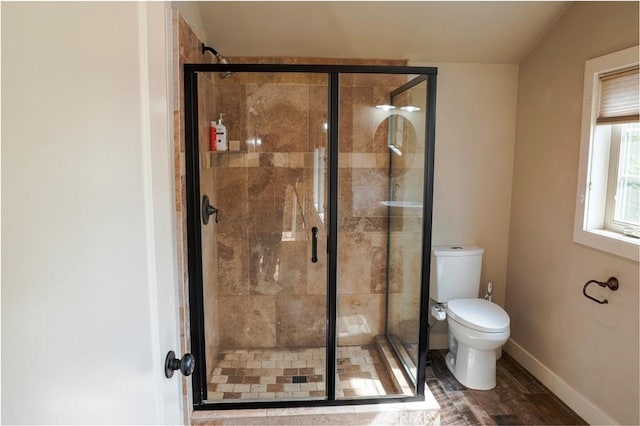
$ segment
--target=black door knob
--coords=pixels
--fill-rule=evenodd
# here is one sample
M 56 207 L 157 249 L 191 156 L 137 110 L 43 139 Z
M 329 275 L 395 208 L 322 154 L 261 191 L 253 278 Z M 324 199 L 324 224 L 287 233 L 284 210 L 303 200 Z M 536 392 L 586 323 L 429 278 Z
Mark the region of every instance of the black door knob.
M 175 370 L 179 370 L 184 376 L 188 376 L 192 374 L 195 368 L 195 360 L 194 356 L 188 353 L 184 354 L 181 359 L 176 359 L 174 351 L 169 351 L 165 360 L 165 376 L 170 379 L 173 375 Z

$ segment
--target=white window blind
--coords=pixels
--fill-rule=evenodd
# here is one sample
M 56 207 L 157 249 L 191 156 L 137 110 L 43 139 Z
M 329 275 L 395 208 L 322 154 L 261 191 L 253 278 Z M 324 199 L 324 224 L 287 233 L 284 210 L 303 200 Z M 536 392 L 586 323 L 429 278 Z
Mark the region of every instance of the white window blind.
M 600 82 L 600 96 L 598 109 L 597 124 L 616 124 L 634 122 L 640 121 L 640 81 L 639 66 L 631 67 L 602 74 L 599 76 Z

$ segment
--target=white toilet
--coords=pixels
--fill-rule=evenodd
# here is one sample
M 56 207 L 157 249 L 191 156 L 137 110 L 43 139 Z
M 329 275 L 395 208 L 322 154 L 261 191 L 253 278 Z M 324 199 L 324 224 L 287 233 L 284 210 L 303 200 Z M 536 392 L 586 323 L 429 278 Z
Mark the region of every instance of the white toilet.
M 508 314 L 499 306 L 487 300 L 478 298 L 482 260 L 484 249 L 471 246 L 433 246 L 432 250 L 430 284 L 430 297 L 437 303 L 432 310 L 432 315 L 440 321 L 447 317 L 448 329 L 449 352 L 446 357 L 447 366 L 461 384 L 471 389 L 486 390 L 494 388 L 496 384 L 496 361 L 501 355 L 501 349 L 510 334 L 510 320 Z

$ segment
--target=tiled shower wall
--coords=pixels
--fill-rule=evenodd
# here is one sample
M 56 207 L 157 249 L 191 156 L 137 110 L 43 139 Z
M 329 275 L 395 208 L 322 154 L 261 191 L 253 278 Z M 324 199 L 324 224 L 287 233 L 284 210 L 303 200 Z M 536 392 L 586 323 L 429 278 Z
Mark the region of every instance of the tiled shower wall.
M 215 97 L 216 113 L 225 113 L 229 140 L 240 141 L 240 152 L 205 153 L 214 172 L 221 218 L 217 226 L 218 240 L 218 303 L 212 306 L 225 321 L 220 331 L 220 348 L 225 349 L 323 346 L 325 342 L 326 268 L 325 255 L 315 264 L 311 263 L 311 226 L 318 226 L 323 233 L 324 225 L 312 202 L 313 155 L 315 149 L 327 147 L 327 135 L 321 125 L 326 121 L 327 89 L 325 76 L 279 75 L 269 74 L 236 74 L 226 80 L 217 80 Z
M 215 115 L 225 113 L 229 139 L 240 141 L 240 152 L 207 153 L 204 164 L 214 170 L 221 220 L 217 227 L 218 249 L 218 312 L 225 325 L 220 332 L 220 349 L 323 346 L 325 342 L 326 266 L 325 227 L 312 203 L 313 150 L 327 145 L 327 80 L 325 75 L 265 74 L 237 74 L 226 80 L 215 80 Z M 388 198 L 388 158 L 386 113 L 375 109 L 375 105 L 389 102 L 389 93 L 405 81 L 404 76 L 345 75 L 341 87 L 339 199 L 339 269 L 338 332 L 340 345 L 370 344 L 374 336 L 384 333 L 387 241 L 387 210 L 379 202 Z M 287 58 L 232 58 L 235 63 L 330 63 L 326 60 Z M 310 262 L 310 228 L 313 224 L 320 228 L 320 260 L 316 265 Z M 401 61 L 345 61 L 331 62 L 385 65 L 407 65 Z
M 339 195 L 338 288 L 338 345 L 355 345 L 370 344 L 375 336 L 384 334 L 387 262 L 387 231 L 388 209 L 380 202 L 388 199 L 388 175 L 389 161 L 387 112 L 375 108 L 376 105 L 390 103 L 390 92 L 406 81 L 406 76 L 380 75 L 342 75 L 340 96 Z M 397 61 L 394 65 L 407 65 Z
M 221 318 L 218 309 L 211 309 L 218 299 L 219 287 L 217 278 L 219 269 L 218 264 L 218 242 L 219 238 L 215 216 L 211 216 L 208 224 L 201 223 L 201 245 L 204 303 L 205 341 L 207 357 L 211 359 L 216 359 L 220 348 L 219 342 Z M 209 131 L 210 124 L 207 118 L 213 116 L 214 108 L 215 85 L 217 74 L 207 73 L 198 73 L 198 106 L 199 128 L 199 152 L 208 153 L 210 140 Z M 218 206 L 219 199 L 216 184 L 215 170 L 210 167 L 206 156 L 200 155 L 200 191 L 201 199 L 205 194 L 209 197 L 211 205 Z M 213 362 L 208 362 L 207 367 L 209 376 L 214 367 Z

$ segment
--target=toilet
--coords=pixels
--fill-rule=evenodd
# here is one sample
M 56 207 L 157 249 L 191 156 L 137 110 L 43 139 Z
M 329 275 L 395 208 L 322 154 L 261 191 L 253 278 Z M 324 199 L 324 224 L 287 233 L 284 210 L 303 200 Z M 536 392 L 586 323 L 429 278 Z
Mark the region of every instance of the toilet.
M 483 248 L 472 246 L 432 246 L 430 285 L 430 296 L 436 303 L 431 311 L 433 316 L 439 320 L 447 319 L 448 329 L 448 343 L 449 351 L 446 357 L 446 363 L 448 368 L 459 382 L 468 388 L 480 390 L 489 390 L 496 386 L 496 361 L 501 355 L 501 349 L 510 334 L 510 320 L 508 314 L 498 305 L 488 300 L 478 298 L 483 252 Z

